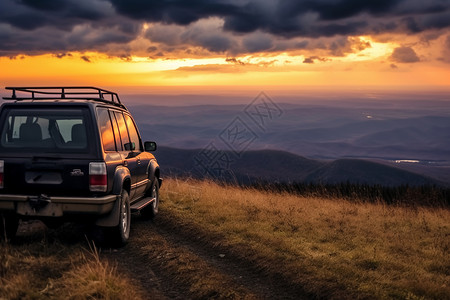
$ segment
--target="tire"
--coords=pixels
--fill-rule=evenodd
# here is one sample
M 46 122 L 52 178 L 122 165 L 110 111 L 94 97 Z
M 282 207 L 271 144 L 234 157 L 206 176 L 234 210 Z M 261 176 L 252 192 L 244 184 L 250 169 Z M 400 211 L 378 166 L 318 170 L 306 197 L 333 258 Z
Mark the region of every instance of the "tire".
M 158 214 L 159 208 L 159 182 L 158 178 L 155 177 L 154 181 L 151 188 L 148 192 L 147 197 L 151 197 L 156 199 L 149 205 L 140 211 L 141 215 L 142 216 L 147 219 L 152 219 Z
M 108 244 L 119 247 L 124 246 L 127 242 L 130 234 L 131 216 L 129 193 L 125 190 L 123 190 L 121 196 L 119 211 L 119 224 L 113 227 L 108 227 L 104 228 L 105 230 L 107 241 Z
M 19 224 L 19 218 L 14 214 L 8 214 L 0 213 L 0 240 L 5 240 L 5 241 L 13 239 L 16 235 Z

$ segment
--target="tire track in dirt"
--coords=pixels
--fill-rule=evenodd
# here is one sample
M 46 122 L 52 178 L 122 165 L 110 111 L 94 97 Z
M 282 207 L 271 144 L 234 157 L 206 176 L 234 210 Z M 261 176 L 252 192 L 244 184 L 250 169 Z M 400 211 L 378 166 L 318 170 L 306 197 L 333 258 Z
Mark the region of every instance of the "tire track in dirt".
M 235 257 L 230 250 L 220 246 L 212 239 L 193 231 L 167 216 L 161 213 L 154 221 L 145 221 L 138 217 L 133 219 L 131 236 L 129 242 L 125 247 L 115 250 L 103 250 L 103 256 L 117 264 L 119 270 L 128 274 L 127 276 L 134 279 L 137 286 L 140 286 L 151 299 L 208 299 L 212 298 L 221 299 L 227 298 L 238 299 L 306 299 L 306 295 L 300 287 L 287 284 L 283 278 L 274 274 L 268 274 L 254 266 L 251 262 Z

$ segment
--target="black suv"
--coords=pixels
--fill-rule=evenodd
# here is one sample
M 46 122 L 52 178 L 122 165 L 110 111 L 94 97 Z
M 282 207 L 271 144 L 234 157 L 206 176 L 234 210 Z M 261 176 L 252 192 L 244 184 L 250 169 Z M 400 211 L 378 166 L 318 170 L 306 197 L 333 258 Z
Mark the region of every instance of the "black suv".
M 130 113 L 120 101 L 117 93 L 94 87 L 5 87 L 13 93 L 4 99 L 14 101 L 2 104 L 0 115 L 0 236 L 4 238 L 12 238 L 16 233 L 20 219 L 39 219 L 50 226 L 60 224 L 66 221 L 78 221 L 95 224 L 102 227 L 106 241 L 122 246 L 129 238 L 131 212 L 135 211 L 146 217 L 153 218 L 158 211 L 159 199 L 159 188 L 161 184 L 160 169 L 156 159 L 149 151 L 157 150 L 155 141 L 142 143 L 137 127 Z

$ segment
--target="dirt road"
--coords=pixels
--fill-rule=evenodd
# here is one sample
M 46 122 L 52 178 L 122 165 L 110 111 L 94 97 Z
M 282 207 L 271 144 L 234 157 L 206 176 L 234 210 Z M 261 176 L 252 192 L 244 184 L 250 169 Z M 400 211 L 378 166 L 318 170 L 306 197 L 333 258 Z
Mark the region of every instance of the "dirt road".
M 234 250 L 221 246 L 220 237 L 198 232 L 184 222 L 173 217 L 167 212 L 159 214 L 154 221 L 145 220 L 138 216 L 133 216 L 131 236 L 127 245 L 121 248 L 99 247 L 100 260 L 105 260 L 127 278 L 131 279 L 132 287 L 138 289 L 145 299 L 304 299 L 308 298 L 301 287 L 293 284 L 288 284 L 282 277 L 283 270 L 278 269 L 278 273 L 274 274 L 266 270 L 259 268 L 251 262 L 251 257 L 245 257 Z M 70 253 L 70 248 L 78 249 L 87 247 L 86 234 L 92 237 L 96 235 L 96 231 L 89 230 L 83 226 L 68 224 L 58 229 L 50 229 L 40 222 L 32 221 L 22 223 L 14 245 L 31 248 L 34 243 L 46 243 L 51 244 L 55 241 L 64 244 L 63 248 Z
M 199 235 L 191 231 L 164 214 L 159 214 L 155 221 L 145 221 L 136 216 L 133 220 L 131 236 L 129 242 L 125 247 L 118 249 L 102 249 L 102 257 L 117 265 L 118 269 L 132 279 L 136 286 L 140 286 L 144 294 L 148 295 L 148 299 L 258 299 L 300 299 L 305 298 L 305 294 L 300 287 L 287 285 L 283 279 L 277 276 L 258 269 L 245 259 L 235 257 L 230 250 L 216 245 L 213 238 L 203 235 Z

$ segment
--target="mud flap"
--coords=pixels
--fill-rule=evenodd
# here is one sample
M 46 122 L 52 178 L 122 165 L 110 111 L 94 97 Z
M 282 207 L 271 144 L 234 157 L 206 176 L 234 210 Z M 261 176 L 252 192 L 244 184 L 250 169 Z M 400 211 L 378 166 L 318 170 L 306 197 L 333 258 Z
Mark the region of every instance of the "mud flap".
M 95 225 L 97 225 L 103 227 L 113 227 L 118 225 L 119 224 L 120 204 L 122 195 L 117 195 L 112 211 L 108 214 L 97 219 L 95 223 Z

